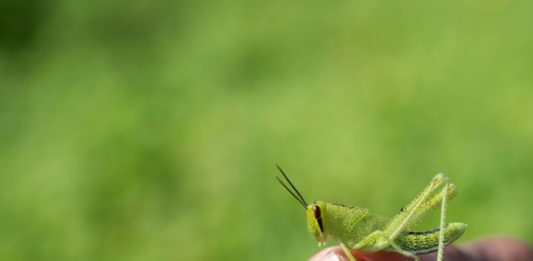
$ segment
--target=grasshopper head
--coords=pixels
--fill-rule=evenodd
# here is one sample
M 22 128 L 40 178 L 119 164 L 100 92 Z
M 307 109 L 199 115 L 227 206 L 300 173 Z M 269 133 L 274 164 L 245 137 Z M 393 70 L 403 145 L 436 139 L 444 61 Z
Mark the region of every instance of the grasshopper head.
M 326 240 L 326 234 L 324 231 L 324 221 L 325 203 L 321 201 L 317 201 L 312 204 L 310 204 L 306 207 L 307 223 L 309 231 L 314 238 L 321 244 L 325 244 Z
M 288 184 L 288 185 L 283 182 L 281 178 L 277 177 L 276 178 L 287 191 L 306 209 L 308 228 L 313 237 L 321 244 L 325 244 L 326 239 L 326 235 L 324 232 L 324 220 L 325 202 L 317 201 L 312 204 L 308 204 L 300 193 L 285 174 L 281 168 L 276 165 L 279 170 Z

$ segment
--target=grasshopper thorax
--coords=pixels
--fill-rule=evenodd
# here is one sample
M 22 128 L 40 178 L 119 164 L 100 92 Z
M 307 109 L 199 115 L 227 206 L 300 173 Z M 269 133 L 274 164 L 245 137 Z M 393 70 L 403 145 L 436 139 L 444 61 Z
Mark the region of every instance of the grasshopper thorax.
M 306 212 L 308 229 L 312 236 L 321 244 L 325 244 L 326 240 L 326 236 L 324 224 L 325 224 L 326 204 L 321 201 L 315 201 L 314 203 L 310 204 L 306 207 Z

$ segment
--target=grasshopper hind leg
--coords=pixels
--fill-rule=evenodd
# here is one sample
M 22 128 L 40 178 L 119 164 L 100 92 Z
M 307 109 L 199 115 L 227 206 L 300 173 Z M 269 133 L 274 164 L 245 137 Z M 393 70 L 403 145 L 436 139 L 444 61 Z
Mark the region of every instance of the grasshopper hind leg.
M 453 198 L 456 193 L 456 187 L 452 184 L 450 185 L 447 177 L 440 173 L 438 173 L 430 183 L 416 199 L 408 205 L 407 209 L 394 218 L 388 225 L 385 231 L 388 240 L 394 250 L 406 256 L 409 256 L 417 259 L 414 254 L 403 249 L 396 244 L 394 242 L 401 233 L 421 220 L 432 210 L 436 208 L 440 205 L 440 225 L 437 261 L 442 261 L 444 246 L 444 232 L 447 201 L 448 197 Z
M 447 196 L 448 187 L 449 185 L 447 181 L 446 182 L 442 191 L 441 211 L 440 214 L 440 222 L 439 241 L 437 257 L 437 261 L 442 261 L 443 257 L 444 245 L 444 230 L 446 214 Z
M 371 252 L 384 250 L 397 252 L 405 256 L 413 258 L 415 260 L 419 260 L 416 253 L 426 250 L 434 251 L 438 249 L 437 260 L 442 261 L 443 256 L 445 231 L 445 223 L 447 200 L 453 198 L 456 194 L 456 187 L 448 182 L 448 179 L 442 174 L 437 174 L 426 188 L 407 206 L 405 210 L 389 221 L 383 230 L 376 230 L 353 246 L 354 249 Z M 440 228 L 438 234 L 438 241 L 437 248 L 430 249 L 426 246 L 416 243 L 407 242 L 408 245 L 402 245 L 397 242 L 399 236 L 403 235 L 408 229 L 423 219 L 433 210 L 437 209 L 440 205 Z M 348 257 L 352 256 L 346 246 L 342 247 Z M 457 234 L 458 238 L 466 226 L 462 223 L 461 232 Z

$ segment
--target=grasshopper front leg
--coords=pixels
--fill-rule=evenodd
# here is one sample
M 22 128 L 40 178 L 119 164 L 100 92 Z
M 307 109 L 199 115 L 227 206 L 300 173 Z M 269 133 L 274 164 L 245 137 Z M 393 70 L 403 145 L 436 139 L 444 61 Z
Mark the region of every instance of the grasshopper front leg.
M 343 243 L 340 244 L 340 245 L 343 251 L 350 261 L 357 261 L 355 257 L 353 255 L 348 247 Z

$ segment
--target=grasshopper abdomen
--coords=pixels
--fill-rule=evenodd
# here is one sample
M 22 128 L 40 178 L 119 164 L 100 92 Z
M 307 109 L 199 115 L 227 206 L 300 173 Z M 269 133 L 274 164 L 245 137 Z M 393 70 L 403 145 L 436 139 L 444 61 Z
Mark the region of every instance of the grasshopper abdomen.
M 394 242 L 404 250 L 409 252 L 413 254 L 422 254 L 432 252 L 438 250 L 439 241 L 439 237 L 440 229 L 436 228 L 428 231 L 414 232 L 409 231 L 401 233 L 398 237 Z M 443 231 L 444 235 L 444 245 L 448 245 L 460 237 L 464 232 L 467 226 L 466 224 L 462 223 L 450 223 L 445 226 Z

